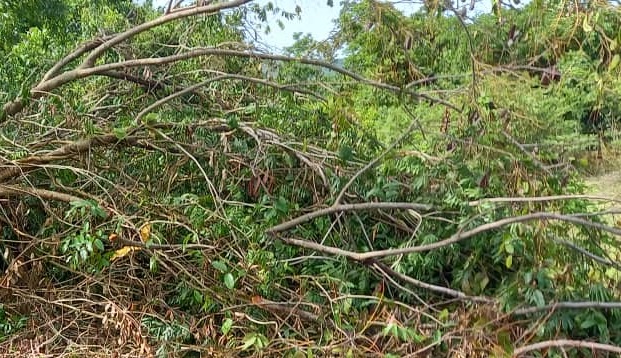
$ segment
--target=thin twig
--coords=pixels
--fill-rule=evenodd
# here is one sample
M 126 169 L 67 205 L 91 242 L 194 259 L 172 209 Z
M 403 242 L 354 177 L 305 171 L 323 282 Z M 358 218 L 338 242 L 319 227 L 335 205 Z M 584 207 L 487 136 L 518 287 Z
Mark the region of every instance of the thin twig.
M 579 246 L 574 243 L 568 241 L 553 237 L 552 240 L 560 244 L 568 247 L 589 258 L 594 261 L 607 266 L 613 267 L 621 271 L 621 264 L 611 260 L 598 256 Z
M 462 292 L 445 287 L 429 284 L 400 273 L 392 269 L 388 266 L 375 260 L 373 264 L 391 276 L 396 277 L 403 281 L 411 284 L 417 287 L 425 289 L 434 292 L 443 294 L 452 297 L 460 299 L 483 303 L 494 303 L 494 301 L 490 298 L 482 296 L 469 296 Z

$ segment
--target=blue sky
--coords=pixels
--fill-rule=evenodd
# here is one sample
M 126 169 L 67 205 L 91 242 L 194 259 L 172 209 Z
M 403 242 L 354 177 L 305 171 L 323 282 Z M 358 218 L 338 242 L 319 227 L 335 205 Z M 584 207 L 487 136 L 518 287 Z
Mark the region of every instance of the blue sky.
M 288 21 L 281 17 L 285 27 L 282 31 L 275 22 L 276 16 L 271 16 L 270 26 L 271 32 L 267 35 L 262 35 L 263 41 L 272 46 L 280 48 L 292 45 L 294 43 L 293 34 L 297 32 L 310 33 L 315 39 L 320 40 L 327 38 L 329 34 L 334 27 L 332 21 L 338 17 L 340 7 L 339 4 L 340 0 L 334 0 L 334 7 L 331 7 L 326 4 L 326 0 L 255 0 L 255 2 L 261 5 L 265 5 L 270 1 L 277 7 L 290 12 L 294 12 L 297 5 L 302 9 L 301 20 L 296 19 Z M 154 6 L 167 6 L 168 0 L 153 0 Z
M 334 0 L 334 6 L 330 7 L 326 4 L 327 0 L 256 0 L 257 4 L 264 5 L 271 1 L 275 6 L 287 11 L 294 12 L 296 5 L 299 5 L 302 11 L 300 20 L 296 19 L 288 21 L 282 18 L 285 26 L 284 30 L 279 29 L 275 21 L 277 16 L 272 16 L 270 25 L 271 33 L 267 35 L 262 35 L 263 41 L 268 45 L 280 48 L 292 45 L 294 43 L 293 34 L 297 32 L 309 33 L 317 40 L 323 40 L 327 38 L 334 27 L 333 21 L 338 17 L 340 6 L 340 0 Z M 393 0 L 397 7 L 406 13 L 410 13 L 414 11 L 418 8 L 418 1 L 397 1 Z M 486 0 L 482 3 L 478 3 L 476 10 L 483 11 L 490 7 L 491 0 Z M 164 7 L 168 4 L 168 0 L 153 0 L 154 6 L 160 6 Z

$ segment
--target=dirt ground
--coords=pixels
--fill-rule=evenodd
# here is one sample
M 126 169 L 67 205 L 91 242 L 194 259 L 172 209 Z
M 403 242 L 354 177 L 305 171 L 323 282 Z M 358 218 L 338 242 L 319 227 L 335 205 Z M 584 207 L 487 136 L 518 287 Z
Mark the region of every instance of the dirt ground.
M 591 188 L 591 193 L 599 195 L 609 197 L 613 199 L 621 200 L 621 169 L 610 172 L 586 178 L 586 182 Z

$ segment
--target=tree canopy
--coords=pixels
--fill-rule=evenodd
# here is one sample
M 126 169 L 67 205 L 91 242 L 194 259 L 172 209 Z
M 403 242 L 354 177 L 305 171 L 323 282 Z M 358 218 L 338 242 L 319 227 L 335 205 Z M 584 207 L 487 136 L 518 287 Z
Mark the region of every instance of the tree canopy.
M 621 11 L 616 3 L 538 0 L 519 6 L 494 0 L 492 13 L 474 16 L 471 3 L 426 1 L 419 10 L 407 16 L 388 2 L 373 0 L 344 1 L 331 38 L 322 41 L 297 33 L 295 44 L 278 54 L 265 49 L 265 34 L 273 20 L 283 25 L 304 12 L 246 0 L 189 2 L 173 1 L 164 9 L 125 0 L 0 1 L 0 55 L 0 161 L 0 353 L 7 354 L 154 356 L 214 356 L 357 357 L 448 356 L 479 357 L 615 355 L 621 353 L 621 317 L 618 198 L 589 193 L 586 176 L 615 168 L 619 151 Z

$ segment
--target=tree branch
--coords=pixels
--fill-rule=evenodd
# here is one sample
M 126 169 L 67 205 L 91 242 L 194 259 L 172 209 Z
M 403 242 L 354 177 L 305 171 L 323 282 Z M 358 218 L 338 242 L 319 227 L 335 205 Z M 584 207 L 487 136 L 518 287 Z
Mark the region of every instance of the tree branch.
M 114 35 L 110 35 L 87 41 L 81 45 L 68 55 L 54 65 L 43 77 L 40 84 L 46 81 L 57 74 L 62 68 L 88 51 L 92 50 L 101 44 L 115 36 Z
M 586 348 L 592 350 L 600 350 L 614 353 L 621 354 L 621 347 L 614 346 L 612 345 L 586 341 L 570 340 L 551 340 L 537 343 L 531 345 L 523 346 L 514 350 L 513 357 L 517 357 L 528 352 L 536 350 L 540 350 L 555 347 L 559 347 Z
M 156 90 L 165 88 L 162 82 L 151 80 L 149 80 L 127 73 L 115 71 L 107 71 L 100 74 L 100 75 L 108 77 L 122 80 L 132 82 L 139 85 L 148 91 Z
M 393 270 L 388 266 L 378 261 L 372 260 L 372 265 L 376 266 L 391 276 L 395 277 L 414 286 L 434 292 L 460 299 L 482 303 L 494 303 L 494 300 L 488 297 L 480 296 L 469 296 L 462 292 L 445 287 L 435 285 L 423 282 L 406 275 Z
M 586 301 L 581 302 L 561 302 L 553 303 L 546 305 L 542 306 L 524 307 L 526 308 L 517 309 L 511 313 L 514 315 L 524 315 L 536 313 L 546 311 L 550 311 L 560 309 L 588 309 L 592 308 L 601 309 L 621 309 L 621 302 L 606 302 Z
M 167 14 L 151 21 L 141 24 L 115 36 L 97 47 L 94 51 L 90 53 L 79 68 L 82 69 L 92 67 L 97 59 L 107 50 L 116 45 L 132 37 L 157 26 L 176 20 L 192 16 L 208 13 L 215 13 L 225 9 L 238 7 L 253 0 L 233 0 L 231 1 L 218 3 L 206 6 L 198 6 Z
M 373 202 L 369 203 L 345 204 L 331 206 L 295 218 L 291 220 L 268 229 L 266 233 L 273 235 L 277 233 L 285 231 L 321 216 L 327 215 L 339 212 L 371 210 L 400 209 L 407 209 L 423 211 L 428 211 L 433 209 L 430 205 L 404 202 Z
M 253 0 L 234 0 L 227 2 L 219 3 L 207 6 L 199 6 L 177 11 L 163 16 L 159 18 L 132 28 L 120 34 L 108 36 L 87 42 L 57 63 L 44 75 L 41 81 L 30 92 L 31 99 L 38 99 L 48 92 L 74 80 L 96 74 L 101 74 L 107 70 L 100 71 L 97 73 L 81 73 L 84 69 L 92 67 L 97 59 L 107 50 L 117 44 L 140 33 L 160 25 L 179 19 L 206 13 L 214 13 L 225 9 L 238 7 Z M 0 123 L 4 121 L 9 117 L 23 110 L 27 99 L 19 97 L 12 101 L 5 104 L 0 112 Z M 69 63 L 90 50 L 93 50 L 78 68 L 61 74 L 62 75 L 56 76 L 61 69 Z
M 29 171 L 24 167 L 40 165 L 86 152 L 92 148 L 113 144 L 121 144 L 133 146 L 140 145 L 139 140 L 140 138 L 136 136 L 130 136 L 120 139 L 115 135 L 111 134 L 108 134 L 80 140 L 65 145 L 44 155 L 36 156 L 32 156 L 13 162 L 13 166 L 0 171 L 0 183 Z
M 500 203 L 535 202 L 565 200 L 586 199 L 590 200 L 607 201 L 621 203 L 621 200 L 616 199 L 607 197 L 591 195 L 557 195 L 555 196 L 529 197 L 505 197 L 487 198 L 469 202 L 469 206 L 478 206 L 485 203 Z
M 344 256 L 357 261 L 363 261 L 385 257 L 409 254 L 429 251 L 457 243 L 484 232 L 496 229 L 512 224 L 538 220 L 555 220 L 568 222 L 579 225 L 589 226 L 621 237 L 621 229 L 597 223 L 571 216 L 552 213 L 540 212 L 520 216 L 507 218 L 479 226 L 469 231 L 459 232 L 444 240 L 429 244 L 410 247 L 372 251 L 364 253 L 357 253 L 302 240 L 286 238 L 279 238 L 284 242 L 298 246 L 316 250 L 321 252 Z M 346 205 L 338 206 L 320 210 L 304 215 L 269 229 L 267 232 L 272 234 L 289 229 L 317 217 L 328 214 L 340 211 L 339 208 Z M 364 209 L 378 209 L 378 207 L 373 207 L 374 204 L 390 204 L 392 203 L 366 203 L 368 206 Z M 399 204 L 398 206 L 392 208 L 399 208 Z
M 19 186 L 3 185 L 0 184 L 0 197 L 10 197 L 27 195 L 37 197 L 43 199 L 50 200 L 67 202 L 68 203 L 81 200 L 83 199 L 72 195 L 44 189 L 36 188 L 27 188 Z
M 456 111 L 462 111 L 449 102 L 410 90 L 406 91 L 397 86 L 391 85 L 368 79 L 360 75 L 324 61 L 302 58 L 296 58 L 280 55 L 265 54 L 257 52 L 210 48 L 192 50 L 184 53 L 158 58 L 149 58 L 130 60 L 87 68 L 80 68 L 65 72 L 55 77 L 41 83 L 31 90 L 31 99 L 38 99 L 47 93 L 72 81 L 94 75 L 100 75 L 106 72 L 133 67 L 159 65 L 167 64 L 202 56 L 229 56 L 264 59 L 269 60 L 294 62 L 326 68 L 351 78 L 361 83 L 396 93 L 406 92 L 410 96 L 423 99 L 446 106 Z M 0 119 L 0 123 L 8 116 L 14 115 L 24 108 L 23 98 L 19 98 L 5 104 Z
M 621 270 L 621 264 L 616 262 L 599 256 L 594 254 L 583 248 L 569 241 L 553 237 L 551 237 L 552 240 L 558 243 L 576 251 L 592 260 L 601 264 Z
M 219 75 L 183 89 L 156 101 L 145 108 L 136 116 L 135 120 L 136 124 L 140 124 L 140 120 L 148 113 L 154 109 L 170 101 L 187 93 L 193 92 L 198 89 L 216 81 L 228 79 L 235 79 L 262 84 L 268 86 L 273 87 L 280 90 L 303 93 L 315 96 L 322 100 L 322 97 L 309 91 L 292 88 L 273 82 L 256 78 L 240 75 L 222 73 Z

